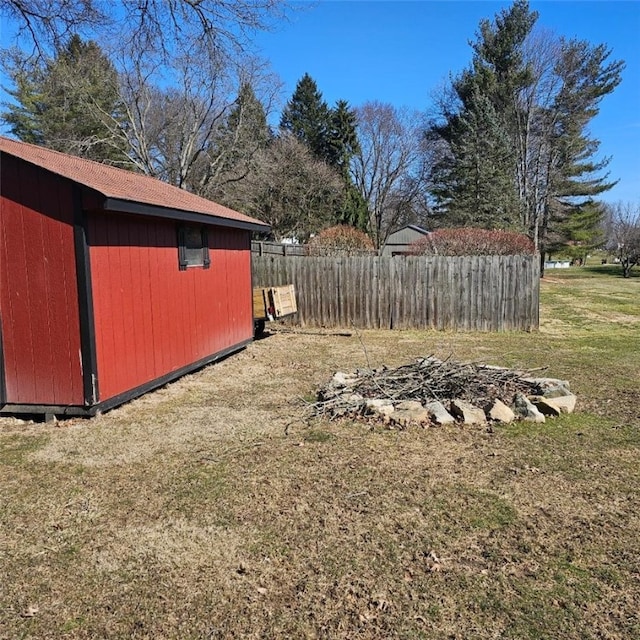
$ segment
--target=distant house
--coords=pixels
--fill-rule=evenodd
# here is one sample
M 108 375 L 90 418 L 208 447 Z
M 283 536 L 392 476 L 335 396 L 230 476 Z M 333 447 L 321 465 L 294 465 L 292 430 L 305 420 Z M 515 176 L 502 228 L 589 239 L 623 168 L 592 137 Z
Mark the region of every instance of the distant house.
M 0 137 L 0 413 L 90 415 L 117 405 L 247 345 L 253 334 L 251 266 L 251 232 L 268 230 L 267 224 L 149 177 Z
M 408 225 L 389 235 L 384 245 L 381 250 L 380 255 L 384 256 L 405 255 L 409 252 L 410 245 L 414 242 L 428 235 L 430 232 L 416 225 Z

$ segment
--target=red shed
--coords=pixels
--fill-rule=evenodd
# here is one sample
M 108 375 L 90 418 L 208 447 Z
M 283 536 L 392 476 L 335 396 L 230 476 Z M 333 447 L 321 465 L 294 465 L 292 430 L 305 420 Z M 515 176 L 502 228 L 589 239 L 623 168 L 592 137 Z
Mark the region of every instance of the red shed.
M 269 229 L 259 221 L 152 178 L 42 148 L 0 137 L 0 413 L 91 415 L 117 405 L 245 346 L 253 336 L 250 232 Z

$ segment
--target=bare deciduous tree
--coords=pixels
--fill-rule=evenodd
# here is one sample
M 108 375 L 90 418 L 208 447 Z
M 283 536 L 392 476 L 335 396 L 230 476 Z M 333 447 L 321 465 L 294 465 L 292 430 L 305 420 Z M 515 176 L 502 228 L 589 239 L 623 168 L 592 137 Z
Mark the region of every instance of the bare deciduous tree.
M 122 90 L 122 100 L 125 107 L 124 120 L 112 120 L 113 130 L 126 138 L 130 160 L 140 171 L 171 183 L 182 188 L 186 187 L 193 167 L 207 150 L 216 130 L 233 102 L 231 80 L 222 68 L 214 70 L 209 74 L 202 74 L 189 55 L 184 55 L 181 60 L 182 72 L 174 84 L 166 88 L 160 88 L 155 68 L 146 67 L 137 61 L 121 74 Z
M 243 180 L 236 183 L 232 203 L 234 207 L 271 225 L 274 238 L 279 240 L 285 237 L 294 237 L 304 242 L 311 235 L 331 224 L 343 194 L 343 183 L 339 174 L 325 163 L 315 157 L 309 149 L 289 134 L 285 134 L 256 155 L 253 170 Z
M 201 44 L 204 50 L 220 55 L 242 52 L 248 47 L 250 33 L 269 28 L 272 22 L 286 15 L 286 3 L 282 0 L 110 0 L 106 2 L 99 0 L 0 0 L 0 13 L 16 25 L 18 36 L 35 47 L 41 53 L 65 40 L 73 33 L 95 37 L 102 31 L 111 29 L 120 45 L 127 44 L 140 51 L 161 53 L 166 58 L 171 58 L 175 53 L 189 49 L 194 42 Z
M 247 154 L 255 151 L 255 147 L 247 148 L 245 124 L 242 114 L 242 88 L 249 86 L 271 103 L 279 85 L 257 65 L 237 68 L 222 60 L 216 66 L 210 61 L 195 60 L 186 52 L 179 60 L 179 66 L 172 70 L 175 79 L 171 85 L 161 88 L 162 77 L 157 66 L 142 63 L 139 59 L 121 63 L 125 70 L 121 75 L 121 100 L 123 107 L 118 119 L 102 113 L 104 119 L 109 122 L 111 137 L 125 143 L 127 151 L 122 162 L 144 173 L 205 196 L 218 192 L 220 184 L 227 179 L 231 160 L 246 161 Z M 239 113 L 231 125 L 228 115 L 234 111 Z
M 38 54 L 43 54 L 52 44 L 55 48 L 73 34 L 93 29 L 109 22 L 108 18 L 101 10 L 99 3 L 89 0 L 0 0 L 0 16 L 15 24 L 18 38 L 28 41 Z
M 21 44 L 31 42 L 46 61 L 71 32 L 91 31 L 113 61 L 119 75 L 121 107 L 117 113 L 108 110 L 89 92 L 82 93 L 87 112 L 106 125 L 107 133 L 95 143 L 115 148 L 113 161 L 202 194 L 214 192 L 215 185 L 229 169 L 229 157 L 239 158 L 236 148 L 241 142 L 228 127 L 228 114 L 237 106 L 241 87 L 250 85 L 263 105 L 272 102 L 280 84 L 264 71 L 264 65 L 249 54 L 251 33 L 268 28 L 275 19 L 285 15 L 284 0 L 114 0 L 105 4 L 100 0 L 0 0 L 0 11 L 12 20 L 23 37 Z M 221 139 L 220 130 L 226 128 L 225 140 Z M 238 129 L 243 125 L 238 117 Z
M 360 148 L 354 156 L 351 164 L 353 181 L 369 206 L 369 232 L 376 248 L 380 247 L 395 224 L 406 211 L 407 207 L 420 192 L 421 180 L 416 178 L 421 169 L 420 143 L 422 138 L 417 114 L 398 109 L 392 105 L 375 102 L 369 102 L 356 109 L 357 119 L 357 129 Z
M 640 263 L 640 205 L 619 202 L 615 204 L 605 206 L 604 226 L 607 239 L 607 249 L 617 257 L 623 270 L 623 276 L 628 279 L 632 268 Z

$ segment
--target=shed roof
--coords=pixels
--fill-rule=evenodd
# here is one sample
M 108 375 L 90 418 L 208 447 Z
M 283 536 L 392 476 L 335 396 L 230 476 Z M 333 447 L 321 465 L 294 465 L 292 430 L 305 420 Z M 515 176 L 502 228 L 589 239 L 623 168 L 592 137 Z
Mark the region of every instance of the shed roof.
M 226 226 L 233 226 L 258 231 L 266 231 L 270 228 L 263 222 L 154 178 L 104 164 L 0 136 L 0 153 L 6 153 L 38 166 L 65 178 L 99 192 L 105 199 L 103 206 L 105 210 L 126 212 L 164 217 L 185 217 Z M 215 219 L 208 220 L 202 216 Z
M 429 231 L 416 225 L 407 225 L 389 235 L 385 244 L 405 244 L 414 241 L 418 238 L 429 234 Z

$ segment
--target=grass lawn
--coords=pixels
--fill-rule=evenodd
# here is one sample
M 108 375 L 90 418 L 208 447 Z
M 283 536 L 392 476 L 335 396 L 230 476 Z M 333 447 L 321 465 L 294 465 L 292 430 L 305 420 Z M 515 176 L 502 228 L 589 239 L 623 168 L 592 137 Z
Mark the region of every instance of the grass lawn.
M 0 418 L 0 639 L 92 638 L 213 639 L 240 638 L 391 638 L 640 639 L 640 278 L 623 279 L 606 267 L 548 271 L 543 283 L 540 332 L 500 334 L 366 331 L 354 335 L 278 330 L 236 355 L 93 420 L 67 420 L 54 426 Z M 346 371 L 371 364 L 395 366 L 431 355 L 527 369 L 547 367 L 546 375 L 568 379 L 578 396 L 577 413 L 538 425 L 391 430 L 353 422 L 304 422 L 301 404 L 337 370 Z

